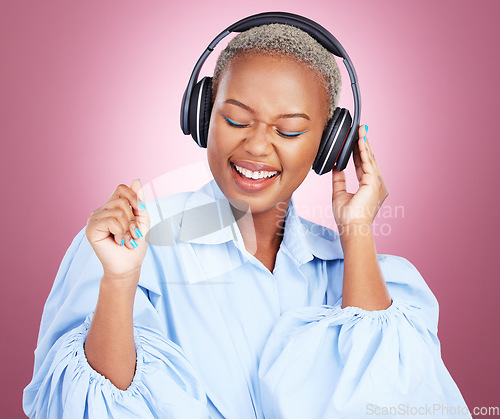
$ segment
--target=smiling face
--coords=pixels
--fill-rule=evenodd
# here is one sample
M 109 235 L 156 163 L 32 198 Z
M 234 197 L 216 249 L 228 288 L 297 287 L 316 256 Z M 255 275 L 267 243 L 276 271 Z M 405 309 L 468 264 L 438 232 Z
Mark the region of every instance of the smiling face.
M 252 53 L 248 53 L 234 58 L 221 76 L 211 116 L 207 145 L 208 162 L 215 180 L 226 197 L 231 201 L 242 200 L 248 204 L 253 214 L 269 211 L 281 202 L 288 204 L 292 194 L 307 176 L 318 150 L 328 111 L 327 95 L 319 73 L 292 58 Z

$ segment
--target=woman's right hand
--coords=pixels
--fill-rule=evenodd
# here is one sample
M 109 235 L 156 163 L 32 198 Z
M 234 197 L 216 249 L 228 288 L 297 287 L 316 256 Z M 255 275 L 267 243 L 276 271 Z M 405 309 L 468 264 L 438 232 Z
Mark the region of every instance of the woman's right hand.
M 105 276 L 116 280 L 123 281 L 123 285 L 137 286 L 142 262 L 146 253 L 148 244 L 145 239 L 150 227 L 150 221 L 147 209 L 140 209 L 139 202 L 144 203 L 144 196 L 139 178 L 135 179 L 131 184 L 130 188 L 122 183 L 115 189 L 107 203 L 93 212 L 87 222 L 86 236 L 102 264 Z M 138 228 L 143 237 L 137 234 L 136 228 Z M 135 284 L 130 284 L 130 280 Z

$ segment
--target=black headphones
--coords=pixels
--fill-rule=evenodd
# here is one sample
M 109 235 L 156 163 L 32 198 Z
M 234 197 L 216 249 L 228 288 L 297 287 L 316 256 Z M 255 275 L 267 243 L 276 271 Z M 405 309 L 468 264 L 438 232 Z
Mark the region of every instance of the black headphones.
M 206 148 L 212 106 L 211 93 L 212 77 L 204 77 L 201 81 L 197 81 L 200 70 L 208 56 L 222 39 L 232 32 L 242 32 L 254 27 L 274 23 L 279 23 L 291 25 L 303 30 L 315 39 L 330 52 L 337 56 L 342 58 L 349 74 L 354 98 L 354 123 L 348 110 L 337 107 L 323 134 L 319 149 L 312 167 L 315 172 L 320 175 L 327 173 L 335 166 L 337 170 L 341 171 L 345 169 L 355 143 L 358 139 L 358 128 L 360 117 L 360 95 L 357 77 L 353 64 L 343 47 L 334 36 L 319 24 L 307 18 L 294 14 L 282 12 L 267 12 L 250 16 L 239 21 L 230 26 L 218 35 L 210 44 L 198 60 L 192 73 L 182 99 L 180 120 L 183 133 L 191 136 L 200 147 Z M 354 125 L 355 129 L 351 129 Z

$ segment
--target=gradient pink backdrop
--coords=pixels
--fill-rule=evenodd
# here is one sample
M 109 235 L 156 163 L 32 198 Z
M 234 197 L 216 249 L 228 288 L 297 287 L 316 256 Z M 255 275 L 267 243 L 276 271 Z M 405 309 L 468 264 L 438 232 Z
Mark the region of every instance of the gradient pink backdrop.
M 21 393 L 32 377 L 33 357 L 42 310 L 63 255 L 76 233 L 84 227 L 91 211 L 105 203 L 116 186 L 140 176 L 144 186 L 161 179 L 161 194 L 200 187 L 207 179 L 205 153 L 181 133 L 178 120 L 180 99 L 195 61 L 214 36 L 231 23 L 250 14 L 274 9 L 307 15 L 331 30 L 348 51 L 358 73 L 362 98 L 362 122 L 369 125 L 369 138 L 390 192 L 383 217 L 378 218 L 377 252 L 404 256 L 417 267 L 440 302 L 439 334 L 443 359 L 469 406 L 498 406 L 500 344 L 497 301 L 499 296 L 497 207 L 499 146 L 497 141 L 498 81 L 498 1 L 382 1 L 290 1 L 255 0 L 251 2 L 141 1 L 2 1 L 0 5 L 0 83 L 2 158 L 2 279 L 2 417 L 22 417 Z M 332 227 L 330 177 L 311 174 L 295 196 L 302 215 Z M 352 108 L 352 98 L 345 69 L 339 61 L 344 78 L 341 106 Z M 347 169 L 352 192 L 355 186 L 352 162 Z M 209 75 L 212 59 L 203 72 Z

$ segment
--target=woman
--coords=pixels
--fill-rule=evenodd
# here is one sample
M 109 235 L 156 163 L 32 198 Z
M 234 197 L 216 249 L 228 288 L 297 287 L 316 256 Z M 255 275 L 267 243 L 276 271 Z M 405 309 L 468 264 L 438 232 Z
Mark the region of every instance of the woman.
M 213 80 L 213 104 L 208 135 L 208 160 L 214 179 L 197 192 L 181 194 L 145 203 L 139 180 L 117 187 L 106 204 L 94 212 L 67 251 L 44 309 L 36 356 L 34 377 L 24 394 L 24 410 L 30 417 L 163 417 L 286 418 L 357 417 L 384 413 L 404 403 L 411 408 L 442 407 L 434 416 L 448 417 L 450 407 L 467 407 L 441 359 L 437 330 L 437 302 L 416 269 L 403 258 L 376 254 L 371 225 L 388 192 L 367 139 L 368 126 L 361 126 L 353 157 L 360 186 L 355 194 L 347 193 L 344 172 L 333 171 L 332 209 L 341 235 L 297 217 L 291 196 L 309 172 L 318 150 L 322 133 L 338 102 L 341 77 L 332 55 L 306 33 L 289 25 L 274 24 L 255 27 L 234 38 L 219 57 Z

